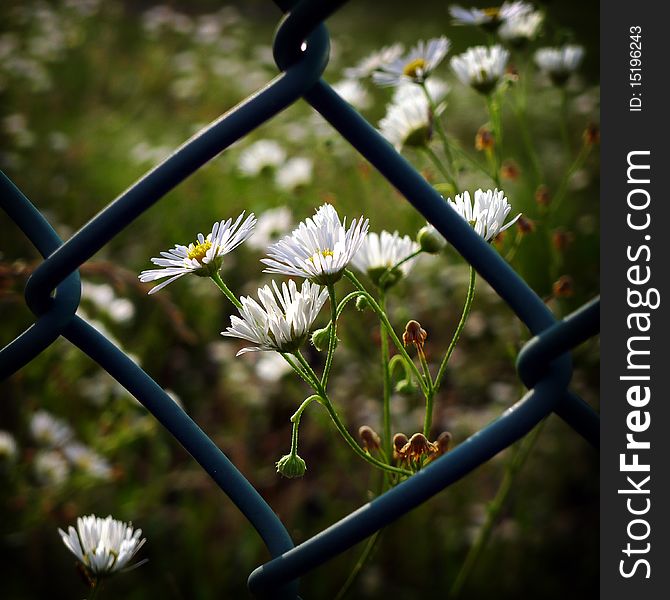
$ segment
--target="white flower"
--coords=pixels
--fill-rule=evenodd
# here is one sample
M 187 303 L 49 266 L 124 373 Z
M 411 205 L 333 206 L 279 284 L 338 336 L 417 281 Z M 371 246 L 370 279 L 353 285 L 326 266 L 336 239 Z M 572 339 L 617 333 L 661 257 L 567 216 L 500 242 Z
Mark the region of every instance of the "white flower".
M 13 461 L 17 454 L 18 449 L 16 441 L 13 435 L 6 431 L 0 429 L 0 461 L 6 460 L 7 462 Z
M 102 479 L 110 479 L 112 472 L 111 467 L 107 460 L 85 445 L 78 442 L 74 442 L 64 447 L 63 452 L 70 464 L 95 478 Z
M 363 59 L 354 67 L 345 69 L 344 76 L 350 79 L 357 79 L 369 77 L 370 75 L 381 67 L 396 60 L 404 51 L 404 45 L 397 43 L 390 46 L 385 47 L 380 50 L 373 53 Z
M 282 283 L 281 291 L 274 280 L 271 287 L 267 285 L 257 290 L 260 304 L 250 297 L 241 297 L 242 307 L 240 311 L 241 318 L 231 315 L 231 326 L 221 335 L 243 339 L 258 345 L 241 349 L 237 355 L 253 351 L 266 351 L 291 352 L 297 349 L 305 340 L 311 326 L 328 296 L 328 291 L 305 280 L 299 292 L 294 281 L 290 280 L 288 284 Z
M 275 183 L 279 189 L 287 191 L 292 191 L 301 186 L 308 185 L 312 179 L 313 161 L 305 157 L 295 157 L 290 159 L 276 171 L 275 178 Z
M 474 25 L 483 26 L 491 29 L 495 29 L 504 21 L 514 18 L 532 11 L 534 7 L 530 4 L 522 1 L 516 1 L 512 2 L 504 2 L 501 7 L 485 8 L 484 9 L 476 8 L 466 9 L 460 6 L 456 5 L 449 7 L 449 12 L 453 19 L 453 23 L 457 25 Z
M 542 48 L 538 50 L 535 55 L 535 61 L 539 68 L 547 73 L 556 85 L 561 85 L 565 83 L 569 77 L 579 66 L 583 58 L 584 50 L 583 46 L 573 45 L 567 45 L 560 48 Z
M 405 100 L 399 103 L 393 103 L 388 106 L 386 115 L 379 123 L 379 130 L 382 136 L 387 139 L 399 151 L 406 146 L 418 147 L 425 146 L 430 139 L 432 132 L 432 119 L 430 107 L 425 96 L 412 95 L 407 96 Z
M 39 410 L 32 415 L 29 426 L 32 437 L 40 444 L 49 447 L 60 447 L 66 444 L 72 439 L 73 435 L 72 429 L 65 421 L 54 416 L 44 410 Z
M 474 202 L 472 202 L 468 191 L 455 196 L 455 200 L 447 199 L 448 204 L 457 211 L 460 216 L 467 221 L 484 240 L 489 241 L 516 222 L 521 215 L 520 213 L 505 225 L 505 219 L 512 209 L 502 190 L 484 190 L 478 189 L 474 194 Z
M 116 572 L 124 568 L 146 541 L 146 537 L 140 540 L 142 529 L 133 530 L 132 525 L 113 519 L 110 515 L 104 519 L 92 515 L 77 518 L 77 529 L 70 526 L 67 533 L 59 528 L 58 530 L 63 542 L 84 566 L 90 574 L 96 577 Z
M 272 140 L 262 139 L 252 144 L 241 153 L 238 159 L 238 168 L 240 172 L 247 176 L 256 176 L 265 169 L 278 167 L 286 160 L 286 152 L 276 141 Z
M 264 211 L 258 218 L 254 233 L 248 240 L 248 245 L 252 248 L 265 251 L 270 244 L 275 242 L 283 235 L 290 231 L 293 221 L 293 217 L 289 208 L 285 206 L 275 208 Z
M 174 248 L 166 252 L 161 252 L 161 258 L 152 258 L 151 263 L 163 268 L 142 271 L 139 276 L 140 282 L 147 282 L 169 277 L 167 281 L 161 283 L 150 290 L 149 294 L 155 293 L 170 283 L 183 276 L 191 273 L 201 276 L 209 276 L 217 273 L 223 262 L 223 257 L 249 238 L 253 230 L 256 220 L 252 212 L 242 223 L 244 211 L 233 224 L 231 218 L 226 221 L 215 222 L 212 232 L 205 237 L 199 232 L 196 243 L 192 243 L 187 246 L 177 244 Z
M 471 47 L 464 53 L 451 59 L 450 63 L 452 68 L 461 82 L 472 87 L 482 93 L 489 93 L 494 89 L 504 72 L 510 52 L 498 44 L 491 47 L 481 46 Z
M 300 223 L 298 228 L 268 249 L 268 258 L 260 260 L 269 267 L 264 272 L 306 278 L 315 283 L 326 285 L 332 284 L 339 280 L 343 272 L 359 249 L 368 230 L 368 219 L 353 220 L 348 230 L 346 228 L 346 219 L 341 223 L 336 210 L 329 204 L 323 204 L 314 216 Z
M 499 27 L 498 34 L 501 39 L 506 40 L 513 44 L 517 45 L 529 40 L 533 40 L 538 33 L 543 20 L 543 14 L 539 11 L 533 11 L 524 13 L 508 19 Z
M 368 233 L 363 243 L 352 261 L 353 265 L 362 272 L 367 274 L 375 284 L 381 287 L 389 287 L 395 283 L 410 270 L 415 258 L 407 259 L 419 250 L 419 245 L 408 236 L 401 237 L 397 231 L 392 234 L 383 230 L 380 235 L 374 232 Z M 405 261 L 399 267 L 394 268 L 400 261 Z
M 450 41 L 443 35 L 442 37 L 430 39 L 427 43 L 422 40 L 404 56 L 400 57 L 388 64 L 381 66 L 372 76 L 375 83 L 384 86 L 394 86 L 404 82 L 409 81 L 420 84 L 424 82 L 445 57 L 450 47 Z
M 332 85 L 333 90 L 347 102 L 357 109 L 365 109 L 370 106 L 371 100 L 369 93 L 357 79 L 344 79 Z
M 42 484 L 46 485 L 59 486 L 63 484 L 69 475 L 69 467 L 67 462 L 59 452 L 53 451 L 37 452 L 33 465 L 34 470 L 37 478 Z

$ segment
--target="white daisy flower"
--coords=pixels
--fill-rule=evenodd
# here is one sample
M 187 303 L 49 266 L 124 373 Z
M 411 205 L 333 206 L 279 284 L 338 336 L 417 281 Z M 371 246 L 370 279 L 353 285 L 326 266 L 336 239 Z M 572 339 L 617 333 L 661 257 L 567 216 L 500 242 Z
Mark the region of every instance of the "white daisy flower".
M 257 346 L 243 348 L 237 354 L 238 356 L 247 352 L 264 351 L 292 352 L 298 349 L 308 336 L 310 328 L 328 297 L 328 291 L 305 280 L 299 292 L 294 281 L 290 280 L 287 284 L 283 282 L 280 290 L 274 280 L 271 287 L 267 285 L 257 290 L 260 304 L 250 297 L 240 297 L 242 307 L 239 311 L 242 318 L 231 315 L 231 326 L 221 335 L 239 338 L 252 342 Z
M 343 272 L 359 249 L 368 230 L 368 219 L 353 220 L 348 230 L 346 228 L 346 219 L 341 223 L 336 210 L 329 204 L 323 204 L 314 216 L 300 223 L 298 228 L 268 249 L 268 258 L 261 260 L 268 268 L 264 272 L 306 278 L 321 285 L 331 285 L 341 278 Z
M 150 290 L 148 294 L 153 294 L 179 278 L 190 273 L 200 276 L 210 276 L 217 273 L 222 265 L 224 255 L 229 253 L 251 236 L 256 220 L 252 212 L 242 223 L 244 211 L 233 224 L 232 219 L 215 223 L 211 232 L 206 237 L 199 233 L 196 242 L 187 246 L 176 244 L 174 248 L 166 252 L 161 252 L 161 258 L 152 258 L 150 262 L 162 268 L 142 271 L 139 276 L 140 282 L 149 282 L 168 277 L 170 278 Z
M 333 90 L 344 100 L 355 108 L 363 110 L 369 107 L 371 103 L 371 98 L 369 93 L 357 79 L 344 79 L 332 85 Z
M 530 11 L 505 20 L 498 30 L 498 34 L 500 38 L 518 46 L 536 37 L 540 29 L 543 19 L 543 13 L 539 11 Z
M 275 183 L 279 189 L 287 191 L 292 191 L 301 186 L 307 185 L 312 181 L 313 161 L 305 157 L 295 157 L 290 159 L 275 172 Z
M 64 544 L 77 558 L 91 575 L 95 578 L 116 572 L 124 568 L 146 542 L 146 538 L 140 539 L 142 533 L 141 529 L 134 530 L 132 525 L 113 519 L 110 515 L 104 519 L 91 515 L 77 518 L 77 529 L 70 526 L 67 533 L 59 528 L 58 531 Z
M 35 456 L 33 468 L 38 481 L 44 485 L 55 486 L 59 486 L 63 484 L 68 477 L 70 470 L 67 462 L 59 452 L 51 450 L 38 452 Z
M 464 53 L 451 59 L 450 63 L 459 80 L 464 84 L 469 85 L 481 93 L 488 94 L 493 90 L 504 73 L 507 61 L 509 57 L 509 51 L 497 44 L 491 47 L 481 46 L 471 47 Z
M 92 449 L 78 442 L 75 442 L 67 445 L 63 449 L 63 453 L 71 465 L 83 471 L 87 474 L 95 478 L 102 479 L 109 479 L 112 474 L 112 468 L 108 461 Z
M 68 443 L 73 437 L 73 430 L 65 421 L 56 417 L 44 410 L 39 410 L 32 415 L 29 425 L 30 432 L 34 440 L 40 444 L 49 447 L 55 448 L 60 447 Z
M 241 153 L 238 159 L 238 168 L 242 174 L 253 177 L 258 175 L 265 169 L 279 167 L 286 159 L 286 152 L 276 141 L 272 140 L 262 139 L 252 144 Z
M 392 103 L 388 106 L 386 115 L 379 123 L 379 130 L 382 136 L 388 140 L 399 152 L 406 146 L 413 147 L 425 146 L 431 138 L 432 132 L 432 117 L 430 107 L 424 95 L 408 95 L 401 103 Z
M 490 30 L 495 30 L 499 25 L 505 21 L 533 11 L 533 5 L 522 1 L 515 1 L 513 2 L 504 2 L 502 6 L 482 9 L 478 8 L 466 9 L 460 6 L 456 5 L 449 7 L 449 12 L 453 19 L 453 23 L 457 25 L 470 25 L 481 26 Z
M 383 66 L 392 62 L 402 55 L 404 51 L 404 45 L 397 43 L 392 45 L 384 47 L 380 50 L 375 52 L 364 58 L 354 67 L 345 69 L 344 74 L 347 79 L 359 79 L 369 77 L 374 72 Z
M 433 38 L 426 42 L 422 40 L 404 56 L 398 58 L 392 62 L 382 66 L 372 74 L 373 81 L 382 86 L 395 86 L 408 81 L 420 84 L 424 82 L 445 57 L 450 47 L 450 41 L 444 35 L 439 38 Z
M 419 245 L 408 236 L 401 237 L 397 231 L 392 234 L 383 230 L 380 235 L 374 232 L 369 232 L 359 250 L 352 260 L 352 264 L 360 271 L 367 274 L 376 285 L 386 288 L 393 285 L 409 272 L 416 258 L 406 259 L 419 250 Z M 400 261 L 405 261 L 399 267 L 394 268 Z
M 448 204 L 454 208 L 462 218 L 466 220 L 485 241 L 490 241 L 501 232 L 513 225 L 521 215 L 520 213 L 510 221 L 505 224 L 505 220 L 511 210 L 511 206 L 505 196 L 503 191 L 498 189 L 485 191 L 478 189 L 474 194 L 474 202 L 472 202 L 468 191 L 455 196 L 455 200 L 447 199 Z
M 556 85 L 563 85 L 574 71 L 578 68 L 583 58 L 584 52 L 584 47 L 577 45 L 566 45 L 561 48 L 542 48 L 538 50 L 535 55 L 535 62 L 541 70 L 545 71 Z
M 14 460 L 18 451 L 18 447 L 14 436 L 7 431 L 0 430 L 0 461 L 6 460 L 4 461 L 10 462 Z
M 282 236 L 292 229 L 293 217 L 289 208 L 285 206 L 281 206 L 264 212 L 259 217 L 253 234 L 248 241 L 248 245 L 255 249 L 265 251 L 270 244 L 275 242 Z

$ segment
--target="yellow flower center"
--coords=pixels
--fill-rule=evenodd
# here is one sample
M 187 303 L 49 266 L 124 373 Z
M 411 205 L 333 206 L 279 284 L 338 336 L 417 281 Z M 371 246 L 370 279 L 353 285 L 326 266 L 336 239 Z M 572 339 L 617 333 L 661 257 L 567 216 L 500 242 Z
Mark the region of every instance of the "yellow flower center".
M 211 241 L 207 240 L 203 243 L 199 243 L 193 246 L 188 252 L 187 257 L 190 259 L 194 259 L 202 264 L 205 256 L 212 245 Z
M 422 58 L 417 58 L 410 62 L 405 65 L 403 69 L 403 74 L 408 77 L 415 78 L 422 76 L 426 66 L 426 61 Z
M 314 258 L 320 254 L 324 257 L 324 258 L 330 256 L 330 257 L 334 256 L 334 252 L 332 250 L 328 249 L 324 249 L 319 252 L 315 253 L 313 256 L 308 259 L 310 262 L 314 263 Z
M 487 16 L 493 19 L 496 19 L 499 15 L 499 8 L 497 7 L 490 7 L 488 8 L 483 8 L 482 11 Z

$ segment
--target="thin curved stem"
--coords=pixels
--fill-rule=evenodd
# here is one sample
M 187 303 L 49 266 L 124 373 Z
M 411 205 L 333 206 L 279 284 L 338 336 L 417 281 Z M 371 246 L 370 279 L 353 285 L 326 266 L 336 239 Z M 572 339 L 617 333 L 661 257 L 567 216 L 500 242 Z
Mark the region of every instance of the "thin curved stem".
M 325 407 L 337 429 L 345 440 L 358 455 L 369 463 L 387 472 L 408 476 L 412 474 L 410 471 L 404 469 L 391 466 L 373 457 L 362 449 L 362 448 L 350 434 L 341 420 L 330 400 L 324 388 L 311 367 L 302 354 L 298 351 L 294 355 L 304 370 L 314 378 L 316 384 L 314 388 L 320 398 L 320 403 Z
M 336 333 L 337 319 L 338 315 L 337 310 L 337 305 L 334 286 L 331 284 L 327 286 L 331 310 L 331 320 L 328 350 L 325 364 L 321 379 L 321 385 L 325 390 L 331 368 L 337 340 Z
M 382 530 L 378 530 L 369 538 L 356 564 L 345 582 L 335 598 L 335 600 L 342 600 L 346 595 L 365 564 L 371 556 L 378 540 Z
M 502 151 L 502 128 L 500 120 L 500 109 L 497 96 L 495 91 L 487 96 L 487 107 L 492 128 L 494 140 L 493 157 L 493 171 L 492 176 L 497 186 L 500 187 L 500 171 Z
M 293 369 L 310 387 L 315 388 L 317 385 L 318 381 L 312 379 L 310 375 L 297 365 L 293 362 L 289 355 L 285 353 L 280 353 L 281 355 L 286 361 Z
M 383 432 L 383 444 L 384 452 L 387 457 L 391 456 L 392 445 L 391 444 L 391 415 L 390 406 L 391 384 L 391 377 L 389 365 L 389 350 L 388 337 L 385 328 L 380 321 L 380 332 L 381 360 L 383 383 L 383 408 L 382 412 Z M 382 310 L 386 313 L 386 298 L 384 290 L 380 290 L 379 304 Z
M 215 274 L 210 276 L 210 277 L 232 304 L 238 309 L 242 309 L 242 305 L 241 303 L 227 286 L 222 279 L 218 271 Z
M 384 325 L 389 336 L 404 359 L 407 365 L 414 374 L 417 380 L 420 384 L 424 395 L 427 395 L 428 389 L 423 377 L 416 365 L 411 359 L 390 323 L 386 315 L 379 306 L 376 301 L 367 291 L 351 271 L 345 269 L 345 275 L 365 297 Z
M 456 184 L 450 174 L 446 169 L 442 163 L 439 158 L 435 153 L 428 145 L 424 145 L 419 148 L 422 149 L 439 172 L 454 189 L 457 190 Z
M 350 301 L 355 299 L 361 295 L 359 291 L 355 291 L 348 294 L 341 300 L 337 306 L 337 310 L 336 315 L 338 320 L 345 307 Z
M 476 275 L 476 270 L 470 265 L 470 274 L 468 291 L 463 309 L 462 314 L 450 344 L 441 363 L 436 377 L 434 383 L 434 389 L 436 392 L 441 383 L 445 373 L 447 364 L 452 353 L 459 339 L 470 312 L 475 293 Z

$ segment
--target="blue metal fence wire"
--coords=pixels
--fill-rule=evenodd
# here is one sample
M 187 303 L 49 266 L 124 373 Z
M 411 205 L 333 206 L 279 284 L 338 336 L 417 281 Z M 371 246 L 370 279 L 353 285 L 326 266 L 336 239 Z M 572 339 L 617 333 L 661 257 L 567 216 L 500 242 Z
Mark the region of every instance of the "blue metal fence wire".
M 285 12 L 274 39 L 274 56 L 281 73 L 269 84 L 206 127 L 117 198 L 64 243 L 40 213 L 6 176 L 0 173 L 0 205 L 45 259 L 26 283 L 25 301 L 36 317 L 35 323 L 0 351 L 0 380 L 10 376 L 62 336 L 81 349 L 132 393 L 185 448 L 245 515 L 265 543 L 273 559 L 252 572 L 247 585 L 257 597 L 296 598 L 299 577 L 354 545 L 405 514 L 528 433 L 539 422 L 553 411 L 596 447 L 599 442 L 599 417 L 586 403 L 568 389 L 571 376 L 570 350 L 599 332 L 599 299 L 595 300 L 558 322 L 540 299 L 489 244 L 485 243 L 444 201 L 416 170 L 321 78 L 329 59 L 329 37 L 323 21 L 345 1 L 306 0 L 296 3 L 280 0 L 275 3 Z M 297 547 L 278 517 L 227 457 L 145 372 L 114 344 L 76 315 L 81 288 L 77 269 L 130 223 L 211 158 L 303 97 L 406 197 L 500 295 L 534 335 L 519 354 L 517 366 L 520 378 L 530 391 L 498 419 L 423 470 Z

